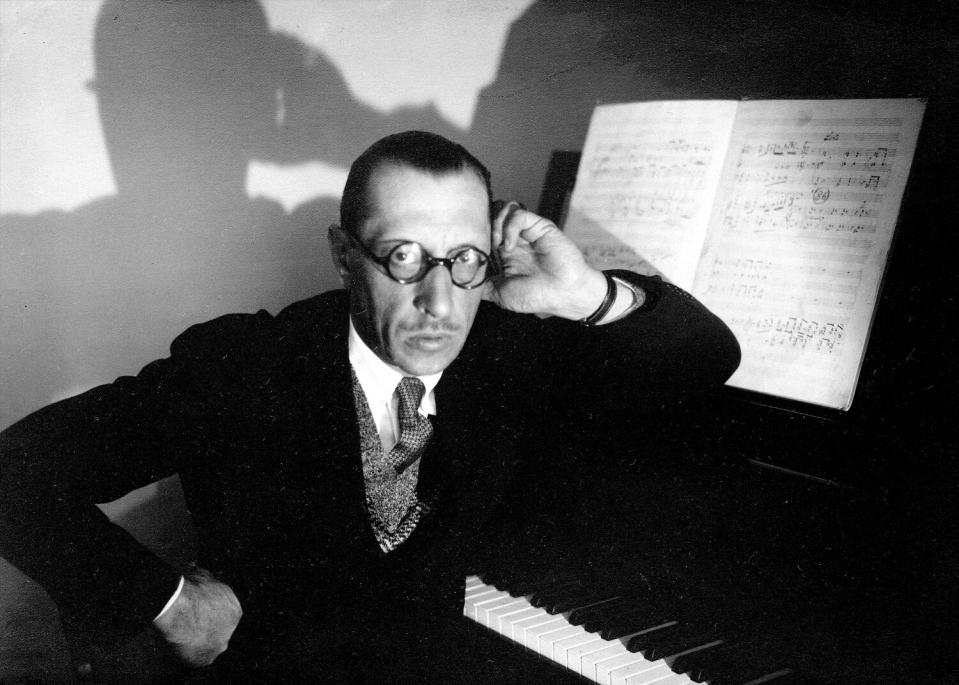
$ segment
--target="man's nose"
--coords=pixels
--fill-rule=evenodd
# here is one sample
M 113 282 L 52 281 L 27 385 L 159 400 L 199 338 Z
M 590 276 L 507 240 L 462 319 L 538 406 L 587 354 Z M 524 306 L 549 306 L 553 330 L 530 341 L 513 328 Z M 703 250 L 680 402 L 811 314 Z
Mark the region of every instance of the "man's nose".
M 445 318 L 450 314 L 452 306 L 453 290 L 456 286 L 452 283 L 450 271 L 442 265 L 437 265 L 428 271 L 421 281 L 414 285 L 417 289 L 414 302 L 417 309 L 436 318 Z

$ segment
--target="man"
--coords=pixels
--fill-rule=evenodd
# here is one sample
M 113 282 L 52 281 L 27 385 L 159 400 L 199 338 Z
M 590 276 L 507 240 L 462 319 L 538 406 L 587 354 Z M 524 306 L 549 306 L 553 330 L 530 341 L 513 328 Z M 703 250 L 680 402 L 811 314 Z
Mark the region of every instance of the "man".
M 461 609 L 464 576 L 497 540 L 490 530 L 508 530 L 513 492 L 523 493 L 536 470 L 581 452 L 601 460 L 595 445 L 603 434 L 688 394 L 723 382 L 738 364 L 738 346 L 725 326 L 682 290 L 636 274 L 597 272 L 553 224 L 513 203 L 492 208 L 488 171 L 465 149 L 432 133 L 406 132 L 375 142 L 352 166 L 341 203 L 341 225 L 330 228 L 331 251 L 346 288 L 294 304 L 279 314 L 230 315 L 190 329 L 173 342 L 170 357 L 147 365 L 136 378 L 124 378 L 38 412 L 4 432 L 0 552 L 47 588 L 66 616 L 100 634 L 130 634 L 151 622 L 188 665 L 210 664 L 223 673 L 313 679 L 323 675 L 384 680 L 435 676 L 436 623 L 454 622 Z M 171 569 L 104 518 L 93 505 L 177 471 L 201 543 L 196 569 Z

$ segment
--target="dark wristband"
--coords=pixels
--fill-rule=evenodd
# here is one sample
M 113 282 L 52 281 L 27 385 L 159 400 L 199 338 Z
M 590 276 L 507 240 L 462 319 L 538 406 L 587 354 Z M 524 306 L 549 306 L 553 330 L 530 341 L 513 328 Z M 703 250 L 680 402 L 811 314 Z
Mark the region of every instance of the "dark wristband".
M 605 317 L 614 303 L 617 290 L 617 286 L 611 275 L 607 271 L 602 271 L 607 283 L 607 290 L 604 299 L 593 313 L 580 321 L 584 325 L 590 327 L 594 326 Z

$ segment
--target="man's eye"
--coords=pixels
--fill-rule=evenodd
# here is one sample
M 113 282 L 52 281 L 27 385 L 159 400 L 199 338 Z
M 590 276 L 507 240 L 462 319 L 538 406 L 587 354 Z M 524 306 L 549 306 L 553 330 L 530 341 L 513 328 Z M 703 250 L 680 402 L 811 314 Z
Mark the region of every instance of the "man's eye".
M 479 262 L 481 259 L 480 255 L 477 251 L 469 249 L 459 253 L 455 257 L 456 261 L 463 264 L 473 264 Z
M 416 246 L 410 245 L 401 245 L 392 251 L 390 257 L 392 262 L 402 264 L 418 261 L 420 253 Z

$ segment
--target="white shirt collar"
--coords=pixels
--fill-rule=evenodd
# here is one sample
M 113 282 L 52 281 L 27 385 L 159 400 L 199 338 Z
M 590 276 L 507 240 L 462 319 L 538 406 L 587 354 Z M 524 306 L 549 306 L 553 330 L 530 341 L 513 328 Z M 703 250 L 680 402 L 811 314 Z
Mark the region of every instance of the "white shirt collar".
M 391 404 L 397 384 L 406 374 L 396 367 L 386 363 L 375 354 L 359 336 L 350 317 L 348 342 L 349 348 L 349 359 L 374 415 L 377 410 L 372 408 Z M 442 371 L 438 373 L 424 376 L 417 376 L 425 385 L 425 392 L 419 408 L 422 415 L 436 415 L 436 407 L 434 389 L 442 375 Z

